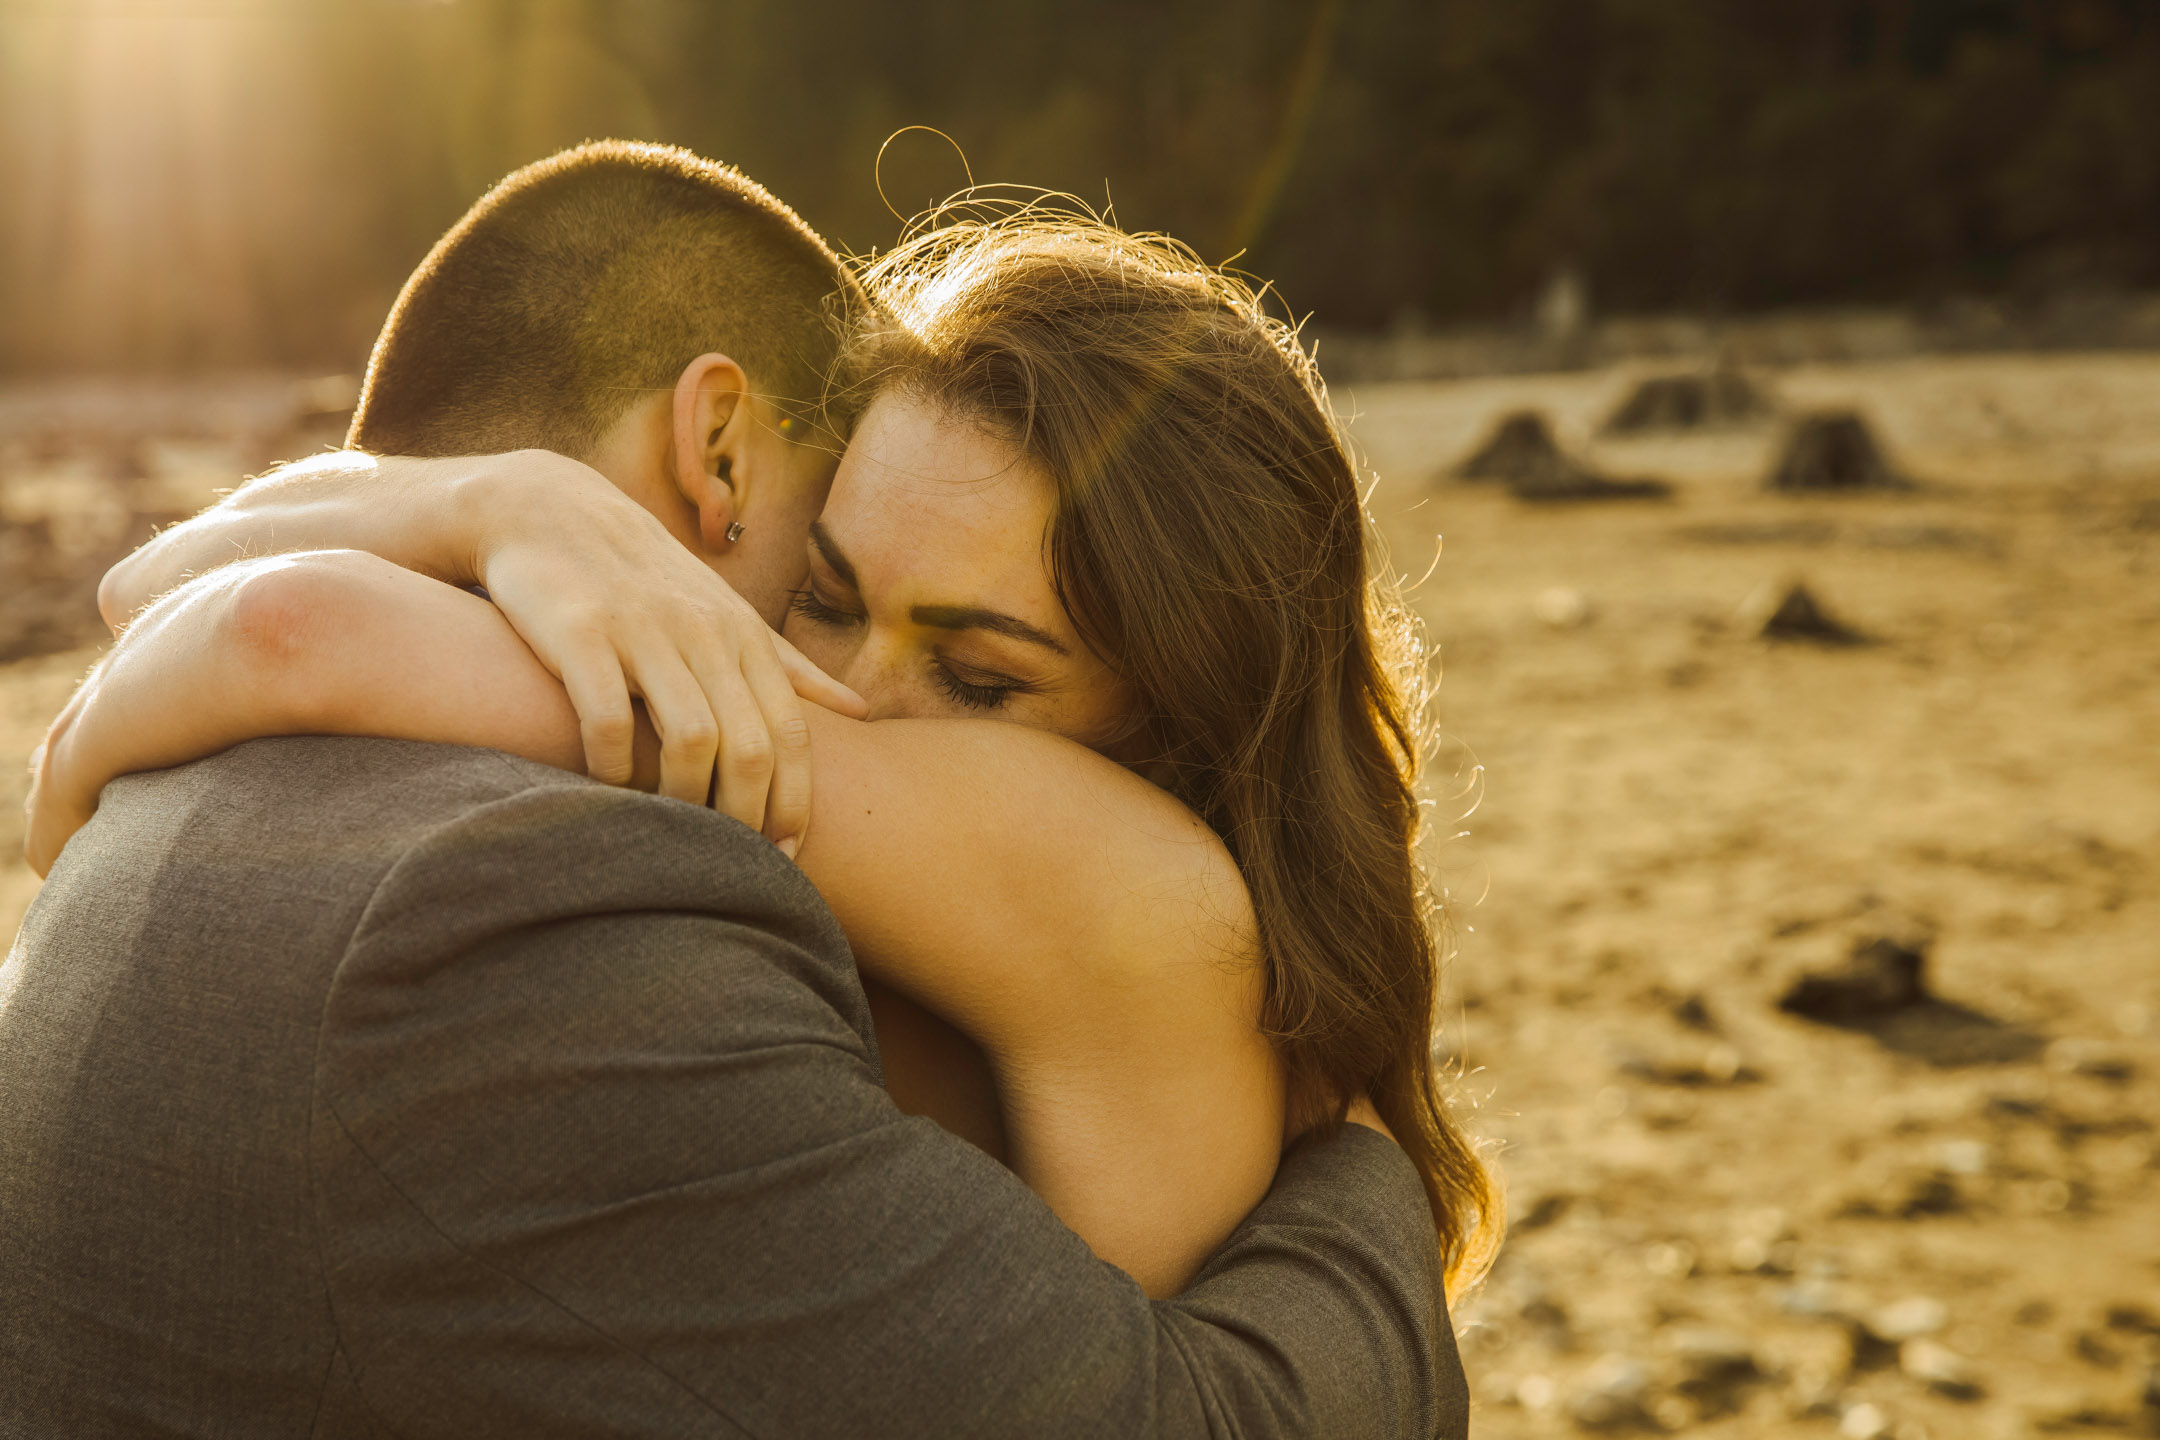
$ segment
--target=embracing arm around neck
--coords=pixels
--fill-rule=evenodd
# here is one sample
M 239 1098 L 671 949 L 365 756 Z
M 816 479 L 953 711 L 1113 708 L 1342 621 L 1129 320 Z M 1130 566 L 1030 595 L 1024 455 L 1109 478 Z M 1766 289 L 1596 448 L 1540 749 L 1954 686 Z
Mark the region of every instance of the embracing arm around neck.
M 1253 914 L 1233 861 L 1216 837 L 1172 798 L 1099 755 L 1040 731 L 992 721 L 856 721 L 808 706 L 819 778 L 800 864 L 834 909 L 867 975 L 950 1021 L 984 1049 L 995 1075 L 1012 1167 L 1097 1251 L 1157 1294 L 1174 1293 L 1268 1189 L 1283 1140 L 1283 1075 L 1260 1027 L 1262 984 Z M 575 771 L 584 768 L 578 717 L 560 684 L 488 602 L 366 553 L 333 551 L 254 561 L 224 568 L 166 597 L 142 616 L 56 724 L 38 774 L 30 849 L 41 870 L 94 808 L 97 789 L 118 773 L 177 765 L 258 736 L 305 733 L 370 735 L 496 748 Z

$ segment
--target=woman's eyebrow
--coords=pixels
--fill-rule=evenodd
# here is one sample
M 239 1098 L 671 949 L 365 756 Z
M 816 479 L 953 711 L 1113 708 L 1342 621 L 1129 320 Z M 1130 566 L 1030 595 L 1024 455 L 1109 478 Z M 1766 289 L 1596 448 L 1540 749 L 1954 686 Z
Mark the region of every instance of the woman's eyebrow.
M 1015 617 L 985 608 L 921 605 L 911 608 L 910 617 L 916 623 L 942 629 L 984 629 L 1047 648 L 1060 655 L 1070 654 L 1068 647 L 1053 636 Z
M 839 580 L 851 589 L 860 590 L 855 569 L 833 540 L 822 521 L 813 521 L 808 536 L 820 555 Z

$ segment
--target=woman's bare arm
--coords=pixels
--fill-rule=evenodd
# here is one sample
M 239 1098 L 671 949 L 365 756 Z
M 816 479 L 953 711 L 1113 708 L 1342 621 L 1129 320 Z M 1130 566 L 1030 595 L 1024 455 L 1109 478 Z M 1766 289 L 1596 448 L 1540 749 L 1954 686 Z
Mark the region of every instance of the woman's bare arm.
M 835 909 L 867 973 L 952 1021 L 984 1047 L 998 1076 L 1013 1166 L 1095 1248 L 1157 1293 L 1173 1293 L 1267 1188 L 1281 1141 L 1282 1077 L 1258 1026 L 1260 982 L 1250 908 L 1230 857 L 1197 820 L 1158 790 L 1097 755 L 1041 732 L 989 721 L 855 721 L 809 707 L 819 782 L 800 863 Z M 489 746 L 574 770 L 582 758 L 578 719 L 562 687 L 489 603 L 368 554 L 337 552 L 250 562 L 199 582 L 148 611 L 56 725 L 39 779 L 31 845 L 44 864 L 113 773 L 177 764 L 255 736 L 280 733 L 350 733 Z
M 525 450 L 500 455 L 422 459 L 337 451 L 278 468 L 188 521 L 165 531 L 108 571 L 99 588 L 100 611 L 116 632 L 159 597 L 190 579 L 252 557 L 346 548 L 365 550 L 437 580 L 485 586 L 547 669 L 561 678 L 581 715 L 583 768 L 597 778 L 622 783 L 631 775 L 634 697 L 640 697 L 661 739 L 659 789 L 676 798 L 701 800 L 718 780 L 718 808 L 761 829 L 792 854 L 808 814 L 811 777 L 802 699 L 859 716 L 863 702 L 796 652 L 743 597 L 598 470 L 547 451 Z
M 503 456 L 438 459 L 382 458 L 355 451 L 334 451 L 285 465 L 249 482 L 199 515 L 162 531 L 107 571 L 97 592 L 101 615 L 116 633 L 162 595 L 236 560 L 335 548 L 364 549 L 453 584 L 479 583 L 481 558 L 471 540 L 481 512 L 500 502 L 495 493 L 510 474 L 552 469 L 564 483 L 583 465 L 545 452 L 518 452 Z

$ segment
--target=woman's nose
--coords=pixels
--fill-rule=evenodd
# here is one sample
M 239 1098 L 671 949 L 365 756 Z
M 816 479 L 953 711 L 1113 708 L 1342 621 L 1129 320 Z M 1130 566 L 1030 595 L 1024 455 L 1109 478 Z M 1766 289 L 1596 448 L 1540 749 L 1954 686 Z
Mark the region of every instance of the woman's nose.
M 910 713 L 905 684 L 906 669 L 898 647 L 889 639 L 873 633 L 850 656 L 844 671 L 834 676 L 862 696 L 868 707 L 868 719 L 903 718 Z

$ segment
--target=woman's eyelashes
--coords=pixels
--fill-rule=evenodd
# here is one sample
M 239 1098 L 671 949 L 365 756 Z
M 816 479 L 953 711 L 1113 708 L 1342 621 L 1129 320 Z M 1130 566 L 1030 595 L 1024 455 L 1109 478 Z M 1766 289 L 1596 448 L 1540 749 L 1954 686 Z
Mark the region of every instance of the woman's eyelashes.
M 955 704 L 971 710 L 993 710 L 1003 707 L 1015 693 L 1033 693 L 1035 685 L 994 672 L 956 665 L 934 654 L 929 661 L 929 677 L 934 688 Z M 862 625 L 866 617 L 860 612 L 844 609 L 822 598 L 812 585 L 791 592 L 790 610 L 812 624 L 840 628 Z
M 859 613 L 842 610 L 822 600 L 813 588 L 807 586 L 792 592 L 790 607 L 793 613 L 812 623 L 829 626 L 845 626 L 859 623 L 863 617 Z
M 942 659 L 932 661 L 932 680 L 939 690 L 956 703 L 971 709 L 992 710 L 1002 707 L 1014 693 L 1028 689 L 1021 682 L 1003 679 L 981 683 L 964 680 Z

